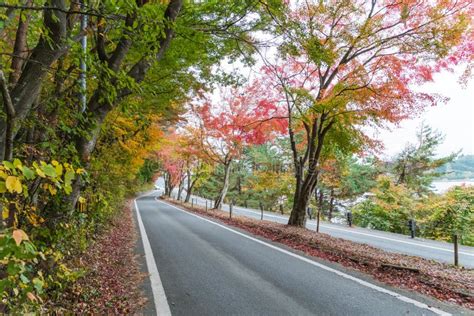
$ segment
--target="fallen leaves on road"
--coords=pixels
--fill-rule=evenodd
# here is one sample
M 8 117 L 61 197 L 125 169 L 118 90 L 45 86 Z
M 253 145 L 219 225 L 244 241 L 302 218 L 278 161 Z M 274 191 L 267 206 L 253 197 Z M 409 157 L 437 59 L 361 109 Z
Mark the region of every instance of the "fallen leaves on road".
M 386 284 L 397 287 L 411 290 L 431 296 L 444 301 L 457 304 L 474 310 L 474 270 L 460 268 L 419 257 L 387 252 L 371 246 L 333 237 L 329 235 L 302 228 L 293 227 L 273 222 L 257 220 L 234 215 L 231 221 L 226 213 L 211 210 L 207 212 L 201 208 L 195 207 L 173 200 L 167 199 L 167 201 L 203 215 L 221 220 L 227 224 L 243 229 L 252 233 L 286 245 L 292 248 L 303 252 L 308 255 L 339 263 L 343 265 L 365 273 Z

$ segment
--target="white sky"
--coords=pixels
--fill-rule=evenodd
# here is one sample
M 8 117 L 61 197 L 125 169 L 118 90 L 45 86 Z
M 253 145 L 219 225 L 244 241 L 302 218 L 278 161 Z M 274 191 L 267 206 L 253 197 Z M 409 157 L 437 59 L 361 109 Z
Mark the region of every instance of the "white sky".
M 409 142 L 416 143 L 416 135 L 417 129 L 423 121 L 428 125 L 439 131 L 445 135 L 445 141 L 439 148 L 438 155 L 445 155 L 462 150 L 462 154 L 474 154 L 474 79 L 470 80 L 465 88 L 459 84 L 457 74 L 445 72 L 434 76 L 434 81 L 423 86 L 420 90 L 428 92 L 435 92 L 449 98 L 449 101 L 427 109 L 420 117 L 402 122 L 398 128 L 394 128 L 390 131 L 384 130 L 380 132 L 379 137 L 385 145 L 385 155 L 389 157 L 394 155 L 401 150 Z

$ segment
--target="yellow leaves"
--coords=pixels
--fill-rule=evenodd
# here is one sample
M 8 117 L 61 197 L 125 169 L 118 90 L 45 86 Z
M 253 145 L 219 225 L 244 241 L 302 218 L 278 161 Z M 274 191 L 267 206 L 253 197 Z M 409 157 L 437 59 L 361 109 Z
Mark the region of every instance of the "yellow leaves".
M 24 231 L 20 229 L 17 229 L 13 231 L 12 236 L 15 241 L 16 245 L 19 246 L 23 240 L 28 240 L 28 236 L 27 235 Z
M 20 193 L 22 193 L 23 190 L 21 182 L 19 178 L 15 176 L 8 176 L 5 183 L 6 187 L 7 190 L 11 193 L 15 192 Z
M 0 178 L 5 179 L 8 177 L 8 174 L 6 173 L 2 170 L 0 170 Z
M 53 163 L 54 168 L 55 166 L 55 171 L 57 175 L 57 176 L 61 176 L 63 173 L 63 166 L 60 164 L 54 165 Z
M 48 189 L 51 195 L 54 195 L 52 196 L 56 195 L 57 191 L 57 188 L 53 185 L 49 184 L 48 187 Z
M 2 212 L 2 219 L 4 220 L 8 218 L 9 216 L 9 209 L 5 207 L 3 207 Z
M 18 159 L 14 159 L 13 164 L 14 167 L 18 169 L 21 169 L 22 165 L 21 161 Z
M 87 200 L 83 197 L 82 196 L 78 198 L 79 205 L 79 209 L 82 213 L 83 212 L 86 210 L 86 204 Z
M 46 174 L 38 167 L 36 167 L 35 170 L 39 177 L 40 176 L 42 178 L 46 178 Z

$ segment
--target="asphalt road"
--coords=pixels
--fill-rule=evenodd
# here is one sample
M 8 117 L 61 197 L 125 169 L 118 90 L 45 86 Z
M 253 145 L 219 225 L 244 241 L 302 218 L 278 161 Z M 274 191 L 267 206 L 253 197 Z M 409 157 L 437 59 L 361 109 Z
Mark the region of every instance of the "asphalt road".
M 452 264 L 454 260 L 454 255 L 453 244 L 445 242 L 436 241 L 419 238 L 412 239 L 408 236 L 404 235 L 362 228 L 321 222 L 320 225 L 320 232 L 336 237 L 370 245 L 387 251 L 417 256 L 442 262 Z M 474 247 L 463 246 L 459 246 L 459 263 L 464 266 L 470 268 L 474 268 Z M 233 214 L 259 219 L 261 218 L 261 210 L 249 209 L 233 206 Z M 288 216 L 269 212 L 264 212 L 264 220 L 279 222 L 286 224 L 288 221 Z M 201 206 L 205 206 L 206 200 L 197 196 L 193 196 L 194 202 Z M 307 220 L 307 229 L 316 230 L 316 220 Z M 222 210 L 227 213 L 230 207 L 224 203 Z M 209 206 L 212 202 L 207 200 Z
M 147 258 L 148 270 L 158 268 L 161 281 L 169 308 L 173 315 L 407 315 L 443 315 L 445 311 L 453 312 L 452 307 L 413 293 L 401 293 L 381 285 L 376 285 L 365 277 L 347 271 L 335 264 L 318 262 L 298 254 L 282 246 L 258 239 L 228 227 L 184 211 L 157 200 L 152 195 L 137 199 L 136 204 L 141 232 L 150 248 Z M 460 311 L 455 309 L 456 315 Z

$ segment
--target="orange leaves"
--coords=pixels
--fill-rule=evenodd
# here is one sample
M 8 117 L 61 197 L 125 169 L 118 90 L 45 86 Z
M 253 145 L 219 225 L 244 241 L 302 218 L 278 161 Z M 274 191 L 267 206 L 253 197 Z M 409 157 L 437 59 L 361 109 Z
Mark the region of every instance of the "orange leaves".
M 20 229 L 17 229 L 13 231 L 12 236 L 15 241 L 16 245 L 19 246 L 23 240 L 28 240 L 28 236 L 27 235 L 24 231 Z
M 415 1 L 411 0 L 395 1 L 389 0 L 375 2 L 352 0 L 344 2 L 330 2 L 324 4 L 324 10 L 321 10 L 321 3 L 317 1 L 308 1 L 303 5 L 295 5 L 286 14 L 284 20 L 288 27 L 294 26 L 289 37 L 292 41 L 284 44 L 293 47 L 296 53 L 285 56 L 285 60 L 279 60 L 273 65 L 266 63 L 263 76 L 266 87 L 281 87 L 279 93 L 283 101 L 286 93 L 298 90 L 304 90 L 317 101 L 328 101 L 332 99 L 343 99 L 347 107 L 356 108 L 361 117 L 397 122 L 438 101 L 413 91 L 413 85 L 432 80 L 433 74 L 464 62 L 473 63 L 474 47 L 472 43 L 474 6 L 471 1 L 436 0 L 432 1 Z M 307 43 L 318 43 L 318 54 L 310 47 Z M 336 114 L 347 109 L 328 109 Z M 303 109 L 303 116 L 310 106 L 306 105 Z M 262 89 L 262 93 L 269 92 Z
M 261 144 L 285 132 L 287 127 L 286 112 L 276 105 L 274 100 L 264 95 L 259 84 L 254 84 L 238 89 L 221 90 L 219 98 L 213 98 L 209 96 L 195 100 L 192 106 L 196 129 L 200 130 L 201 142 L 214 160 L 221 161 L 238 157 L 245 146 L 252 144 Z

